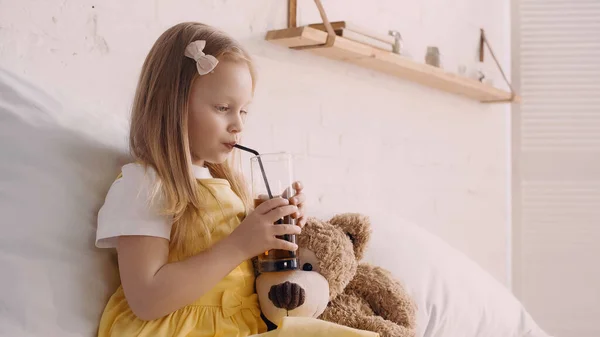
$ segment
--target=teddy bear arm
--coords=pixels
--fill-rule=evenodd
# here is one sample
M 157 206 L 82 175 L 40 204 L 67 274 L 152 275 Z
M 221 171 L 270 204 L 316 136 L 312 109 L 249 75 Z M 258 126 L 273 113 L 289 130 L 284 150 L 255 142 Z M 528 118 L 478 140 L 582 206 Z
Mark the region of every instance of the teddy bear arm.
M 375 330 L 371 330 L 378 333 L 380 337 L 416 337 L 416 330 L 412 329 L 399 325 L 391 321 L 386 320 L 379 316 L 372 316 L 365 318 L 369 320 L 369 322 L 375 326 Z
M 365 298 L 376 315 L 378 315 L 399 325 L 410 329 L 414 329 L 416 322 L 416 309 L 413 301 L 399 282 L 395 280 L 389 272 L 379 267 L 366 264 L 362 264 L 358 267 L 356 275 L 349 287 L 360 296 Z
M 360 306 L 353 296 L 342 294 L 332 301 L 320 317 L 320 319 L 353 328 L 361 330 L 376 332 L 382 337 L 415 337 L 415 331 L 403 326 L 398 325 L 391 321 L 386 320 L 379 316 L 366 315 L 360 310 Z

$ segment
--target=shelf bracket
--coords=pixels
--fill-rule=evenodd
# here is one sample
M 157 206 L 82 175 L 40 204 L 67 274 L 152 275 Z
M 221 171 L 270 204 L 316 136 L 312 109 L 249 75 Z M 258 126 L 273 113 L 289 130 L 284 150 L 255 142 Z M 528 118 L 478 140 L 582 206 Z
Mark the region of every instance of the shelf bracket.
M 487 38 L 484 30 L 480 28 L 479 58 L 479 61 L 483 63 L 484 59 L 484 55 L 485 47 L 489 49 L 490 53 L 510 90 L 510 94 L 511 94 L 510 98 L 506 99 L 488 101 L 485 103 L 494 103 L 515 102 L 516 94 L 511 84 L 507 78 L 502 67 L 498 61 L 493 51 Z
M 319 48 L 325 48 L 332 47 L 334 44 L 336 35 L 330 22 L 328 19 L 322 4 L 320 0 L 314 0 L 324 24 L 328 35 L 325 43 L 321 44 L 313 45 L 301 46 L 289 47 L 292 49 L 299 50 Z M 293 28 L 297 27 L 297 0 L 288 0 L 288 28 Z
M 288 0 L 288 28 L 296 28 L 297 26 L 297 0 Z

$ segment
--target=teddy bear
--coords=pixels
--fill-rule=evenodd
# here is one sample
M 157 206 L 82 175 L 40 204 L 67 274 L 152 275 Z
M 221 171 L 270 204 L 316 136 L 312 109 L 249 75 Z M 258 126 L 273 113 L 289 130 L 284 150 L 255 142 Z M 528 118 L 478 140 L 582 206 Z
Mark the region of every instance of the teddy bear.
M 413 337 L 416 333 L 416 308 L 414 302 L 400 282 L 394 279 L 390 272 L 384 269 L 361 261 L 371 235 L 371 225 L 368 217 L 358 213 L 342 213 L 325 222 L 313 217 L 309 218 L 301 233 L 297 237 L 299 262 L 297 270 L 260 273 L 256 279 L 256 288 L 263 317 L 272 330 L 286 316 L 296 316 L 311 317 L 357 329 L 375 332 L 382 337 Z

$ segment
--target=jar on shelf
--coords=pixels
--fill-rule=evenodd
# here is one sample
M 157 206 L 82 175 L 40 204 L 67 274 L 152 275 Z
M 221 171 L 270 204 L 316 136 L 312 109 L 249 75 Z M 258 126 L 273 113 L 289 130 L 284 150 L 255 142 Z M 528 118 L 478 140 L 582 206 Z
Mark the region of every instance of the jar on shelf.
M 429 65 L 441 68 L 441 64 L 440 57 L 439 48 L 434 46 L 429 46 L 428 45 L 427 50 L 425 57 L 425 63 Z

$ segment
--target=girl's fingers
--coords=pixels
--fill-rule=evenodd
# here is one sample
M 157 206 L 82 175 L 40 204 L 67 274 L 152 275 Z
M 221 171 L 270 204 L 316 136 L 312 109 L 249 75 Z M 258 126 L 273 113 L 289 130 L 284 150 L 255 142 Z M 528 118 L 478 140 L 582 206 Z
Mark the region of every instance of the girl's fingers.
M 274 244 L 274 248 L 272 249 L 278 249 L 291 251 L 295 251 L 298 249 L 298 245 L 282 239 L 276 239 Z
M 306 195 L 303 193 L 298 193 L 298 194 L 291 198 L 290 199 L 290 204 L 297 205 L 302 205 L 306 200 Z
M 286 205 L 289 205 L 289 200 L 284 198 L 273 198 L 262 203 L 257 207 L 256 207 L 255 211 L 259 212 L 259 214 L 266 214 L 274 210 Z
M 301 227 L 294 225 L 290 225 L 283 224 L 279 225 L 274 225 L 273 228 L 273 234 L 277 236 L 281 236 L 287 234 L 300 234 L 301 232 Z
M 298 207 L 293 205 L 290 205 L 286 206 L 282 206 L 272 210 L 266 214 L 267 220 L 273 223 L 282 218 L 286 216 L 292 215 L 298 211 Z
M 297 192 L 298 193 L 304 188 L 303 184 L 299 181 L 297 181 L 293 183 L 292 186 Z

